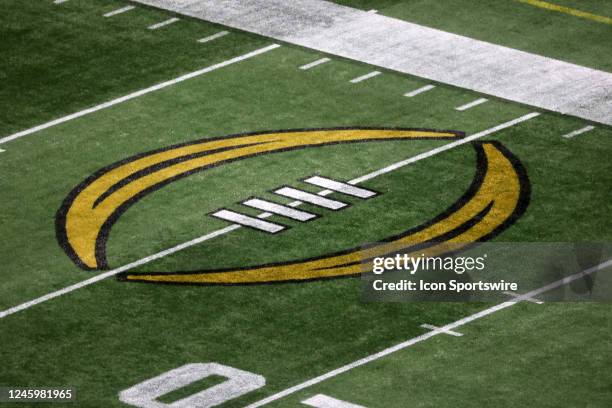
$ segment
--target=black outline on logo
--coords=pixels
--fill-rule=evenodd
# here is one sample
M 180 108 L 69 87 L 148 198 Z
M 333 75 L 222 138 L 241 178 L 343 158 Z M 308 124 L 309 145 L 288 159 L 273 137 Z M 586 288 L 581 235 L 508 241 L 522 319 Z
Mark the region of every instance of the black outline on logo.
M 262 152 L 223 161 L 197 168 L 170 178 L 141 191 L 119 206 L 103 224 L 96 240 L 95 256 L 98 267 L 93 269 L 82 262 L 68 241 L 66 229 L 66 219 L 67 213 L 75 199 L 81 191 L 106 173 L 120 166 L 150 155 L 178 148 L 206 142 L 249 136 L 277 133 L 308 132 L 342 130 L 368 130 L 425 131 L 443 133 L 451 133 L 456 136 L 424 137 L 415 137 L 408 140 L 456 140 L 465 137 L 464 132 L 452 130 L 440 130 L 421 128 L 380 127 L 348 127 L 316 128 L 305 128 L 261 131 L 234 134 L 215 138 L 205 138 L 173 145 L 132 156 L 102 168 L 87 178 L 73 189 L 64 200 L 55 217 L 56 238 L 61 247 L 70 259 L 79 267 L 84 270 L 104 270 L 109 269 L 106 257 L 106 244 L 112 227 L 124 212 L 145 196 L 173 182 L 198 172 L 229 163 L 261 155 L 281 153 L 296 150 L 341 144 L 379 142 L 386 142 L 394 140 L 406 140 L 406 138 L 369 139 L 326 143 L 311 145 L 305 145 L 281 149 L 270 152 Z
M 510 162 L 515 169 L 519 182 L 519 198 L 515 209 L 505 221 L 499 225 L 495 229 L 478 240 L 463 247 L 462 250 L 472 247 L 495 237 L 515 223 L 525 212 L 529 204 L 531 195 L 531 187 L 526 170 L 518 158 L 509 150 L 498 141 L 479 141 L 471 143 L 476 150 L 477 158 L 476 173 L 469 187 L 464 194 L 444 211 L 433 218 L 400 234 L 386 238 L 380 242 L 390 242 L 424 229 L 436 223 L 457 211 L 472 199 L 478 191 L 484 180 L 488 162 L 483 146 L 485 143 L 494 145 Z M 184 282 L 163 282 L 132 279 L 127 279 L 128 275 L 135 276 L 139 273 L 124 272 L 116 276 L 117 280 L 126 282 L 171 285 L 206 286 L 235 286 L 268 285 L 290 283 L 299 283 L 323 280 L 348 278 L 360 276 L 361 273 L 348 275 L 276 281 L 237 283 L 206 283 Z M 220 273 L 232 271 L 240 271 L 312 261 L 346 254 L 358 250 L 359 247 L 310 258 L 250 266 L 241 268 L 234 268 L 170 272 L 148 272 L 139 274 L 144 276 L 165 275 Z M 488 213 L 493 205 L 493 199 L 480 213 L 456 228 L 440 236 L 408 248 L 408 250 L 417 250 L 435 245 L 442 239 L 448 239 L 458 235 L 476 223 Z

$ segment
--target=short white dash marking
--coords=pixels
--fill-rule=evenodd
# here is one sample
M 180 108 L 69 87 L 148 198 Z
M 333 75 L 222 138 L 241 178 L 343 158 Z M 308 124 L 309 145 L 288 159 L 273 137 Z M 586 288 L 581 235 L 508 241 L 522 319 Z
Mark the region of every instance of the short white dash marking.
M 199 43 L 206 43 L 222 37 L 227 35 L 230 33 L 227 31 L 221 31 L 219 32 L 214 34 L 197 40 Z
M 577 130 L 576 130 L 562 136 L 563 137 L 567 139 L 569 139 L 579 135 L 590 131 L 594 129 L 595 129 L 595 127 L 590 125 Z
M 132 10 L 135 9 L 135 6 L 133 6 L 129 5 L 131 6 L 127 6 L 105 13 L 103 16 L 107 18 L 110 17 L 127 12 Z
M 371 14 L 375 14 L 379 11 L 375 9 L 370 9 L 372 10 L 369 10 L 365 13 Z
M 350 184 L 345 183 L 318 176 L 314 176 L 304 180 L 304 182 L 321 187 L 331 190 L 363 199 L 370 198 L 377 195 L 377 193 L 366 189 L 354 186 Z
M 303 65 L 299 67 L 302 70 L 307 70 L 319 65 L 323 64 L 332 60 L 329 58 L 322 58 L 320 59 L 319 59 L 310 63 Z
M 473 101 L 455 108 L 455 110 L 460 111 L 464 111 L 487 102 L 489 100 L 485 98 L 480 98 L 478 99 Z
M 319 206 L 325 208 L 333 210 L 338 210 L 348 205 L 346 203 L 322 197 L 319 195 L 296 189 L 289 187 L 284 187 L 274 191 L 274 193 L 297 200 Z
M 517 293 L 512 291 L 504 291 L 502 293 L 512 297 L 517 298 L 521 300 L 525 300 L 534 303 L 539 304 L 543 304 L 544 302 L 540 300 L 534 298 L 528 297 L 530 298 L 523 297 L 523 295 Z
M 333 398 L 323 394 L 319 394 L 305 400 L 301 401 L 302 404 L 317 408 L 367 408 L 363 406 L 351 403 L 341 400 Z
M 180 19 L 175 17 L 152 25 L 147 28 L 150 30 L 155 30 L 166 26 L 174 23 L 180 20 Z
M 442 333 L 448 334 L 456 337 L 460 337 L 464 334 L 449 330 L 432 325 L 428 324 L 422 324 L 420 327 L 434 331 L 438 331 Z
M 247 200 L 242 203 L 244 205 L 264 211 L 300 221 L 304 222 L 312 219 L 317 217 L 317 215 L 308 212 L 295 209 L 290 207 L 260 199 L 253 198 Z M 260 214 L 259 218 L 262 218 Z
M 273 234 L 281 231 L 285 229 L 285 227 L 281 225 L 273 223 L 225 209 L 223 209 L 209 215 L 217 218 L 244 226 L 253 228 Z
M 373 71 L 369 73 L 350 80 L 350 83 L 358 83 L 366 80 L 372 78 L 381 74 L 381 72 L 377 71 Z
M 61 4 L 66 2 L 69 0 L 54 0 L 54 4 Z
M 413 97 L 420 94 L 428 91 L 434 88 L 435 88 L 435 86 L 430 84 L 417 89 L 412 91 L 405 94 L 404 95 L 404 96 L 409 97 Z

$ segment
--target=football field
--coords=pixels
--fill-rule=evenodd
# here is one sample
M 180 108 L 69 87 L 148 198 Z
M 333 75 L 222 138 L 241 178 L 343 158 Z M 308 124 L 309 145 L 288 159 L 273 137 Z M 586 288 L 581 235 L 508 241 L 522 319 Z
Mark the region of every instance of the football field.
M 92 0 L 4 0 L 0 70 L 0 277 L 0 387 L 74 389 L 76 396 L 72 402 L 0 402 L 0 407 L 180 407 L 305 406 L 346 408 L 491 406 L 608 407 L 612 404 L 612 309 L 610 303 L 549 302 L 537 304 L 524 297 L 503 302 L 363 302 L 357 262 L 361 246 L 411 234 L 420 242 L 440 240 L 511 242 L 612 242 L 612 126 L 438 82 L 132 2 Z M 612 74 L 612 7 L 606 1 L 559 1 L 552 3 L 521 1 L 342 1 L 336 3 Z M 604 259 L 591 270 L 603 276 L 612 270 L 612 260 Z M 564 286 L 561 281 L 533 296 Z

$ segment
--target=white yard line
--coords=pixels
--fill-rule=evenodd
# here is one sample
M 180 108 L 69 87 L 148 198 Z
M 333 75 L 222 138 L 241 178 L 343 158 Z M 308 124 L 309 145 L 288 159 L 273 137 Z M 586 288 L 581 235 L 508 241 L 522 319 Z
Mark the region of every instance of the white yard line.
M 303 65 L 299 67 L 302 70 L 307 70 L 327 62 L 331 61 L 331 59 L 329 58 L 322 58 L 320 59 L 319 59 L 310 63 Z
M 455 331 L 449 330 L 443 330 L 442 328 L 429 324 L 421 324 L 420 328 L 421 327 L 430 330 L 435 331 L 439 331 L 442 333 L 448 334 L 456 337 L 460 337 L 464 335 Z
M 135 9 L 135 6 L 127 6 L 120 8 L 106 13 L 102 16 L 107 18 L 110 17 L 127 12 L 132 10 Z
M 177 22 L 181 19 L 174 17 L 158 23 L 152 25 L 148 27 L 146 27 L 150 30 L 156 30 L 160 28 L 164 27 Z
M 280 47 L 277 43 L 256 50 L 210 66 L 178 77 L 129 94 L 121 97 L 95 106 L 63 117 L 51 121 L 26 130 L 21 131 L 6 137 L 0 138 L 0 145 L 25 136 L 69 121 L 110 107 L 150 93 L 216 70 L 238 62 L 240 62 Z
M 302 404 L 317 408 L 367 408 L 363 406 L 351 403 L 324 395 L 325 394 L 319 394 L 302 401 L 301 402 Z
M 590 125 L 579 129 L 578 129 L 562 136 L 564 138 L 569 139 L 582 134 L 590 131 L 594 129 L 595 129 L 595 127 Z
M 215 40 L 224 36 L 228 35 L 230 33 L 227 31 L 221 31 L 219 32 L 214 34 L 197 40 L 197 42 L 202 43 L 206 43 Z
M 612 258 L 606 261 L 586 270 L 564 278 L 520 296 L 515 300 L 504 302 L 476 313 L 434 330 L 408 340 L 356 361 L 309 380 L 279 392 L 247 406 L 244 408 L 257 408 L 270 403 L 344 373 L 353 369 L 424 341 L 436 335 L 451 331 L 466 324 L 517 304 L 517 300 L 525 300 L 557 288 L 595 272 L 606 268 L 612 266 Z
M 475 39 L 422 25 L 321 0 L 296 0 L 290 1 L 268 0 L 249 1 L 243 0 L 208 0 L 188 1 L 166 0 L 133 0 L 144 4 L 261 35 L 319 51 L 330 56 L 337 56 L 382 68 L 454 86 L 567 115 L 572 115 L 588 120 L 612 125 L 612 73 L 583 66 Z
M 511 291 L 504 291 L 502 293 L 514 298 L 518 298 L 522 296 L 518 293 Z M 525 300 L 536 304 L 543 304 L 544 302 L 534 298 L 527 298 L 523 300 Z
M 460 111 L 464 111 L 487 102 L 489 100 L 485 98 L 480 98 L 478 99 L 473 101 L 455 108 L 455 110 Z
M 94 277 L 40 297 L 0 312 L 0 319 L 62 295 L 66 294 L 105 279 L 135 268 L 164 257 L 225 234 L 240 228 L 240 225 L 235 224 L 212 232 L 202 236 L 123 266 L 100 274 Z M 357 184 L 361 182 L 389 172 L 420 160 L 424 159 L 469 142 L 512 126 L 538 116 L 540 113 L 531 113 L 462 139 L 431 150 L 355 179 L 349 181 L 349 184 Z M 259 214 L 259 218 L 267 218 L 273 214 L 268 213 Z M 333 192 L 330 190 L 323 190 L 318 195 L 326 195 Z M 302 202 L 296 201 L 287 205 L 291 206 L 299 206 Z
M 350 80 L 350 83 L 354 83 L 353 84 L 361 82 L 379 75 L 382 73 L 378 71 L 373 71 L 369 73 Z
M 412 91 L 405 94 L 404 95 L 404 96 L 409 97 L 413 97 L 420 94 L 428 91 L 435 88 L 435 86 L 430 84 L 417 89 Z

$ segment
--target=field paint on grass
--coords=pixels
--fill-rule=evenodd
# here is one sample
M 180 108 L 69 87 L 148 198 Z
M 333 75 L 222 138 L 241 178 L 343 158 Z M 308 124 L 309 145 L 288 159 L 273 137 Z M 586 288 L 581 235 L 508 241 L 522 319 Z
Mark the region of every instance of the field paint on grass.
M 289 388 L 258 401 L 247 406 L 244 408 L 257 408 L 290 395 L 356 368 L 376 360 L 424 341 L 436 335 L 450 331 L 474 321 L 515 305 L 520 301 L 529 299 L 551 290 L 553 290 L 585 276 L 606 268 L 612 266 L 612 259 L 608 259 L 600 264 L 564 278 L 532 291 L 518 297 L 514 300 L 501 303 L 441 327 L 437 330 L 428 332 L 422 335 L 413 338 L 351 363 Z
M 226 209 L 222 209 L 211 214 L 211 216 L 217 218 L 237 224 L 273 234 L 277 233 L 285 229 L 285 226 L 278 224 L 266 221 Z
M 94 277 L 40 297 L 0 312 L 0 319 L 44 302 L 108 278 L 154 261 L 217 237 L 241 228 L 240 225 L 234 224 L 229 226 L 215 231 L 165 250 L 101 274 L 94 276 Z M 420 160 L 433 156 L 442 152 L 504 129 L 538 116 L 540 114 L 534 112 L 475 134 L 455 142 L 450 143 L 438 148 L 433 149 L 408 159 L 401 161 L 347 182 L 350 184 L 357 184 L 361 182 L 389 172 Z M 291 207 L 296 207 L 302 204 L 301 200 L 286 204 Z M 318 195 L 324 196 L 332 193 L 334 191 L 328 190 L 322 190 Z M 261 213 L 257 218 L 267 218 L 273 215 L 272 213 Z
M 375 9 L 370 9 L 372 10 L 368 10 L 367 13 L 371 14 L 375 14 L 379 11 Z
M 514 298 L 519 298 L 521 295 L 518 293 L 511 291 L 504 291 L 503 294 L 505 294 Z M 523 300 L 525 300 L 536 304 L 543 304 L 544 302 L 534 298 L 527 298 Z
M 370 198 L 375 196 L 378 194 L 376 192 L 369 190 L 353 186 L 353 185 L 341 182 L 323 177 L 319 176 L 314 176 L 304 180 L 304 182 L 348 195 L 364 199 Z
M 363 406 L 351 403 L 324 395 L 325 394 L 318 394 L 305 400 L 301 401 L 302 404 L 317 408 L 367 408 Z
M 612 18 L 591 13 L 551 3 L 545 1 L 537 0 L 518 0 L 519 2 L 528 4 L 537 7 L 566 14 L 595 21 L 606 24 L 612 24 Z
M 460 111 L 464 111 L 487 102 L 489 100 L 485 98 L 480 98 L 478 99 L 473 101 L 455 108 L 455 110 Z
M 590 125 L 579 129 L 578 129 L 562 136 L 564 138 L 569 139 L 582 134 L 590 131 L 594 129 L 595 129 L 595 127 Z
M 376 171 L 349 181 L 349 184 L 357 184 L 376 177 L 383 174 L 390 172 L 407 165 L 423 159 L 428 158 L 461 145 L 468 143 L 506 128 L 508 128 L 536 117 L 541 114 L 537 112 L 533 112 L 510 121 L 501 124 L 489 129 L 441 146 L 402 161 L 398 162 Z
M 463 336 L 463 334 L 450 330 L 443 330 L 442 328 L 429 324 L 421 324 L 421 326 L 419 327 L 435 331 L 439 331 L 442 333 L 450 335 L 457 337 L 459 337 Z
M 202 236 L 133 262 L 112 270 L 102 273 L 91 278 L 72 285 L 0 312 L 0 319 L 28 308 L 103 280 L 170 255 L 241 228 L 240 225 L 234 224 L 227 227 L 214 231 Z M 538 116 L 540 113 L 531 113 L 462 139 L 431 150 L 355 179 L 348 182 L 350 184 L 357 184 L 361 182 L 389 172 L 409 164 L 435 155 L 442 152 L 504 129 Z M 333 193 L 332 190 L 323 190 L 317 194 L 323 196 Z M 302 201 L 295 201 L 286 205 L 293 207 L 301 205 Z M 270 213 L 261 213 L 257 218 L 266 218 L 274 215 Z
M 202 43 L 206 43 L 222 37 L 227 35 L 230 33 L 227 31 L 221 31 L 219 32 L 214 34 L 197 40 L 197 42 Z
M 310 69 L 314 67 L 330 61 L 332 59 L 328 58 L 323 58 L 319 59 L 310 63 L 303 65 L 299 67 L 302 70 L 306 70 Z
M 127 12 L 132 10 L 135 9 L 135 6 L 130 6 L 132 5 L 128 6 L 127 6 L 111 11 L 104 14 L 103 17 L 107 17 L 106 18 L 110 17 Z
M 61 4 L 66 2 L 69 0 L 54 0 L 54 4 Z
M 378 71 L 374 71 L 369 73 L 350 80 L 350 83 L 358 83 L 366 80 L 372 78 L 381 74 L 382 73 Z
M 169 25 L 179 21 L 181 19 L 174 17 L 158 23 L 152 25 L 147 28 L 150 30 L 155 30 Z
M 130 100 L 147 94 L 176 84 L 184 81 L 248 59 L 280 47 L 278 44 L 273 44 L 210 66 L 149 87 L 87 109 L 56 119 L 29 129 L 21 131 L 6 137 L 0 138 L 0 145 L 22 137 L 86 115 Z
M 404 96 L 409 97 L 413 97 L 420 94 L 428 91 L 435 88 L 435 86 L 430 84 L 417 89 L 412 91 L 405 94 L 404 95 Z
M 292 44 L 387 69 L 466 89 L 531 106 L 578 117 L 591 121 L 612 125 L 612 73 L 586 67 L 428 27 L 379 14 L 370 14 L 357 9 L 321 0 L 297 0 L 284 2 L 277 0 L 248 1 L 244 0 L 207 0 L 189 1 L 163 0 L 134 0 L 137 2 L 272 38 Z

